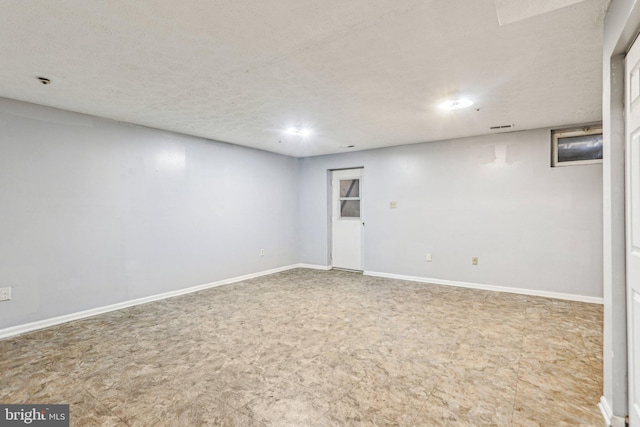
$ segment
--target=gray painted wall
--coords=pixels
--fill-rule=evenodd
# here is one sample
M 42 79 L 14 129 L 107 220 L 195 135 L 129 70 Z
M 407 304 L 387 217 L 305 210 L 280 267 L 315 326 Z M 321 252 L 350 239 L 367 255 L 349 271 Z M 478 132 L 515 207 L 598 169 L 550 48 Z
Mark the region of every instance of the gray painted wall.
M 0 329 L 133 299 L 298 263 L 298 159 L 245 148 L 121 123 L 0 98 L 0 286 L 13 286 L 13 300 L 0 303 Z M 265 257 L 258 256 L 262 247 L 267 252 Z
M 364 270 L 371 271 L 597 297 L 602 297 L 602 165 L 550 168 L 550 134 L 549 129 L 535 130 L 301 159 L 300 166 L 300 261 L 304 263 L 328 265 L 327 170 L 364 166 L 363 216 L 365 223 Z M 479 256 L 479 266 L 471 266 L 471 256 Z M 426 252 L 433 253 L 433 262 L 425 262 Z M 398 209 L 389 209 L 389 201 L 397 201 Z
M 544 129 L 302 159 L 298 159 L 0 98 L 0 286 L 13 286 L 13 301 L 0 303 L 0 329 L 156 294 L 302 262 L 328 266 L 328 197 L 327 174 L 328 169 L 364 166 L 365 270 L 598 297 L 602 297 L 602 170 L 601 165 L 549 168 L 549 131 Z M 471 266 L 471 256 L 480 256 L 480 266 Z M 434 255 L 431 264 L 423 259 L 428 251 Z M 389 201 L 397 201 L 398 209 L 388 209 Z M 260 248 L 266 249 L 266 257 L 259 257 Z

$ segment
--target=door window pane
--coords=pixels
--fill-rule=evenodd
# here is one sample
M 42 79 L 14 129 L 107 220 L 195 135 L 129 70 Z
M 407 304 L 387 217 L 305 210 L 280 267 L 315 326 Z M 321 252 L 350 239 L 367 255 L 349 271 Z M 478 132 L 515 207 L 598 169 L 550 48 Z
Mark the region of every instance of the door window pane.
M 350 180 L 340 180 L 340 197 L 359 197 L 359 179 L 352 179 Z
M 360 200 L 341 200 L 341 217 L 358 218 L 360 217 Z

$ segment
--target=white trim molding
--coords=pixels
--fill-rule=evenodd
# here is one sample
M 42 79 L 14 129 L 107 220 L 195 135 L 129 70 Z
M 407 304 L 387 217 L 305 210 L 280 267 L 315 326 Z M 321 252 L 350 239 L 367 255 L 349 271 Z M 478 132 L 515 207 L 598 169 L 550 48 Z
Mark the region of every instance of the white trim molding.
M 332 267 L 330 266 L 311 264 L 299 263 L 301 264 L 297 264 L 296 268 L 302 268 L 320 270 L 327 271 L 332 269 Z
M 498 286 L 459 281 L 411 276 L 387 273 L 368 271 L 364 271 L 363 274 L 369 276 L 395 279 L 440 285 L 451 286 L 492 291 L 544 297 L 557 299 L 599 304 L 603 304 L 603 298 L 579 295 L 527 289 Z
M 314 268 L 301 264 L 295 264 L 240 276 L 200 285 L 154 295 L 121 302 L 65 315 L 24 324 L 3 329 L 0 329 L 0 339 L 8 338 L 14 336 L 60 324 L 130 307 L 182 295 L 200 291 L 263 276 L 298 268 Z
M 598 406 L 603 416 L 605 424 L 606 427 L 611 427 L 612 425 L 612 421 L 613 415 L 611 410 L 605 397 L 601 395 L 600 401 L 598 404 Z
M 7 338 L 56 325 L 138 305 L 225 285 L 298 268 L 312 269 L 325 271 L 330 270 L 331 266 L 299 263 L 218 281 L 154 295 L 121 302 L 52 318 L 6 328 L 0 330 L 0 339 Z M 514 293 L 602 304 L 602 298 L 557 293 L 495 286 L 445 280 L 367 271 L 362 274 L 369 276 L 380 277 L 426 283 Z
M 626 421 L 624 417 L 620 417 L 613 415 L 612 411 L 608 402 L 604 396 L 601 396 L 598 406 L 603 416 L 604 421 L 606 427 L 626 427 Z

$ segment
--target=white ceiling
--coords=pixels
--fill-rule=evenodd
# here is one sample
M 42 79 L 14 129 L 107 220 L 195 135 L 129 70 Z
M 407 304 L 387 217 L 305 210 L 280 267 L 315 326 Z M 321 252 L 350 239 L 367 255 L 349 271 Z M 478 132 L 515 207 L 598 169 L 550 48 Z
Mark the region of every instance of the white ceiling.
M 609 0 L 219 0 L 149 0 L 100 2 L 83 0 L 32 1 L 0 0 L 0 96 L 296 156 L 307 156 L 492 133 L 490 126 L 514 124 L 516 130 L 601 121 L 602 21 Z M 447 97 L 467 96 L 475 101 L 473 108 L 445 113 L 437 107 Z M 307 137 L 285 135 L 284 129 L 303 126 L 313 132 Z M 53 83 L 45 87 L 35 77 L 49 77 Z

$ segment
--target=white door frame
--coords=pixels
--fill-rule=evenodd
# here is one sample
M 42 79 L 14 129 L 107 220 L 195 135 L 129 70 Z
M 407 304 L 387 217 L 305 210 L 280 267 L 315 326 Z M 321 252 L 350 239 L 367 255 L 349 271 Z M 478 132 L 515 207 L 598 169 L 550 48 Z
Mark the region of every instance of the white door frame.
M 627 347 L 627 314 L 630 309 L 627 305 L 626 260 L 626 233 L 625 229 L 628 225 L 625 216 L 625 98 L 625 57 L 640 28 L 640 2 L 620 1 L 613 0 L 610 5 L 605 18 L 605 27 L 603 45 L 603 121 L 604 155 L 603 159 L 604 221 L 603 271 L 604 275 L 604 350 L 603 354 L 604 376 L 603 394 L 599 405 L 606 424 L 615 427 L 624 427 L 629 407 L 629 385 Z
M 640 426 L 640 360 L 640 40 L 636 40 L 629 50 L 625 59 L 625 190 L 626 210 L 625 214 L 626 232 L 626 265 L 627 299 L 628 366 L 629 426 Z
M 334 172 L 356 170 L 360 170 L 360 219 L 361 226 L 360 237 L 360 269 L 354 271 L 365 271 L 365 258 L 364 256 L 365 248 L 364 244 L 365 240 L 365 229 L 364 210 L 363 201 L 365 196 L 364 175 L 364 166 L 355 166 L 357 167 L 352 167 L 327 170 L 328 180 L 328 255 L 330 268 L 343 268 L 341 267 L 335 267 L 333 262 L 334 234 L 333 222 L 334 220 L 334 212 L 337 207 L 335 205 L 335 199 L 332 185 Z

